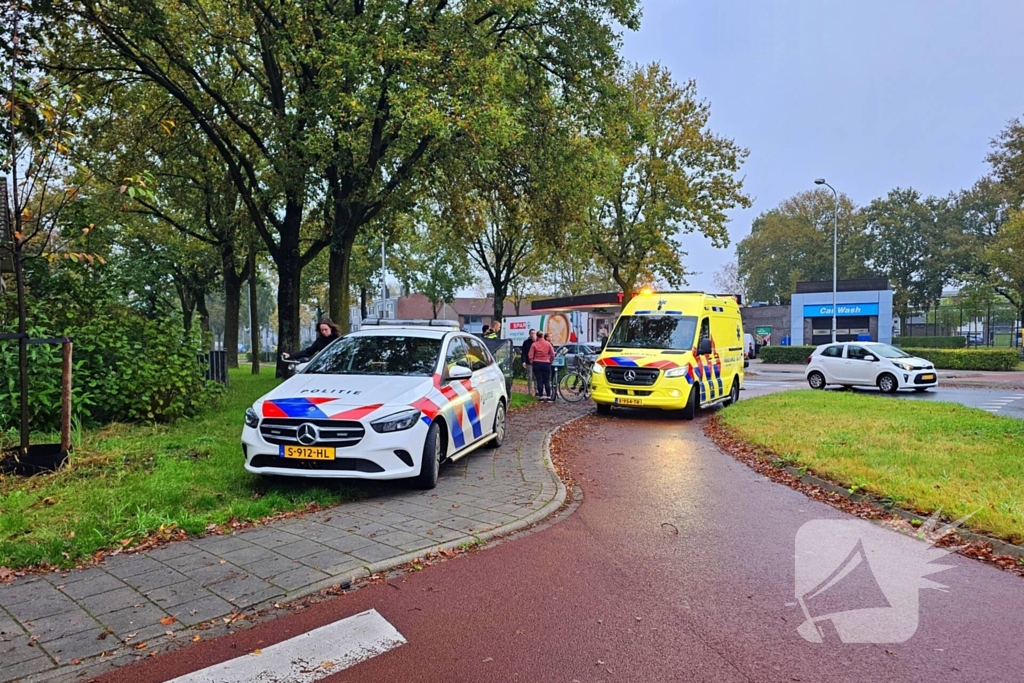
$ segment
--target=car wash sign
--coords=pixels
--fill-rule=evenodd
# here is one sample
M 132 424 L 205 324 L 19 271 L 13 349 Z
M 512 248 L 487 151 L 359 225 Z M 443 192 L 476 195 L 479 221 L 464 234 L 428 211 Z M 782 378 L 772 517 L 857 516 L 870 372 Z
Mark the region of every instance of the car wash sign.
M 854 303 L 850 304 L 838 303 L 836 313 L 836 317 L 853 316 L 877 316 L 879 312 L 879 307 L 878 303 Z M 808 304 L 804 306 L 804 317 L 810 318 L 821 317 L 833 317 L 833 310 L 831 305 Z

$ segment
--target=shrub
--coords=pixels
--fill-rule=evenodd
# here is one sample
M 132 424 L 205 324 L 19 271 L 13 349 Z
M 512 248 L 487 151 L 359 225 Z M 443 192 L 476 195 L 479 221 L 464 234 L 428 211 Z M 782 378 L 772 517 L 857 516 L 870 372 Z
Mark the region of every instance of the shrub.
M 815 346 L 763 346 L 758 353 L 758 357 L 765 363 L 794 364 L 805 364 L 809 355 L 814 352 Z
M 919 349 L 926 348 L 958 349 L 965 348 L 967 339 L 963 336 L 924 336 L 920 337 L 898 337 L 894 339 L 893 344 L 900 347 L 905 346 Z
M 101 316 L 93 316 L 77 327 L 69 325 L 56 334 L 52 325 L 30 328 L 32 337 L 70 336 L 73 340 L 73 408 L 75 416 L 87 425 L 121 421 L 151 421 L 164 422 L 195 414 L 215 400 L 219 387 L 205 380 L 205 368 L 197 361 L 203 347 L 199 333 L 185 334 L 180 324 L 168 318 L 151 319 L 128 309 L 111 307 Z M 29 350 L 30 407 L 33 430 L 44 431 L 57 429 L 60 416 L 61 348 L 56 345 L 30 345 Z M 0 376 L 7 380 L 0 383 L 0 431 L 19 425 L 19 397 L 16 342 L 0 344 Z
M 958 370 L 983 370 L 1006 371 L 1015 369 L 1020 359 L 1016 349 L 939 349 L 917 348 L 902 348 L 905 352 L 931 361 L 937 369 Z

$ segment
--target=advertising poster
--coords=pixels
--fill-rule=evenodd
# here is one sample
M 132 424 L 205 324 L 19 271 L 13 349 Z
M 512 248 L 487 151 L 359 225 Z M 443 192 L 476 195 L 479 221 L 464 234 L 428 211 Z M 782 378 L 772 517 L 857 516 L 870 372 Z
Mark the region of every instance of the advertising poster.
M 534 329 L 551 334 L 551 343 L 556 347 L 571 341 L 586 341 L 585 336 L 586 314 L 578 312 L 528 316 L 508 316 L 503 321 L 502 334 L 503 338 L 510 339 L 517 348 L 528 338 L 530 329 Z
M 772 326 L 757 326 L 755 329 L 755 340 L 758 345 L 761 346 L 771 345 Z

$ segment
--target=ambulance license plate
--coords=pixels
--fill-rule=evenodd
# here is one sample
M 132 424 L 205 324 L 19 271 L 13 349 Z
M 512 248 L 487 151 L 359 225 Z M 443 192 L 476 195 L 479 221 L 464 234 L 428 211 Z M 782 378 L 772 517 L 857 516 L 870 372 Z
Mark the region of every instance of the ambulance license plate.
M 289 445 L 287 446 L 281 446 L 283 457 L 287 458 L 317 460 L 331 460 L 335 459 L 335 449 L 331 447 L 313 447 L 297 445 Z
M 616 404 L 624 406 L 642 406 L 643 404 L 642 399 L 636 398 L 616 398 Z

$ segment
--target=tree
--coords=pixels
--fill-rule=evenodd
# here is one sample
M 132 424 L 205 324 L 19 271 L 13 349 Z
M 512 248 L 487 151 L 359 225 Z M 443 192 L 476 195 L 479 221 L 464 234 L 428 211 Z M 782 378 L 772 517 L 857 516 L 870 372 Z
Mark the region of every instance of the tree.
M 1024 208 L 1024 122 L 1019 117 L 1010 120 L 998 136 L 991 141 L 992 150 L 986 159 L 991 165 L 994 176 L 1007 192 L 1014 207 L 1019 208 Z
M 999 232 L 988 251 L 988 258 L 992 266 L 991 283 L 996 292 L 1012 304 L 1017 310 L 1017 318 L 1024 330 L 1024 210 L 1017 210 L 1012 213 Z
M 1004 185 L 990 177 L 982 177 L 971 188 L 950 194 L 944 201 L 937 203 L 938 216 L 944 230 L 952 278 L 961 282 L 988 282 L 990 274 L 989 248 L 1007 219 L 1010 209 L 1009 195 Z
M 728 245 L 726 212 L 735 206 L 748 207 L 750 199 L 742 192 L 742 179 L 735 176 L 748 152 L 731 140 L 714 134 L 708 127 L 710 108 L 707 102 L 698 100 L 694 81 L 676 85 L 668 71 L 657 64 L 629 69 L 620 76 L 617 95 L 603 112 L 597 139 L 599 159 L 599 184 L 590 222 L 590 237 L 599 263 L 608 270 L 628 301 L 642 280 L 661 276 L 674 286 L 685 281 L 681 235 L 698 231 L 718 246 Z
M 873 251 L 871 262 L 875 271 L 888 277 L 893 293 L 893 306 L 901 321 L 901 330 L 905 330 L 908 316 L 912 309 L 927 309 L 941 297 L 942 289 L 950 270 L 943 231 L 938 219 L 936 201 L 932 198 L 922 200 L 920 193 L 911 188 L 895 188 L 886 197 L 874 200 L 863 211 L 866 231 L 872 239 Z
M 834 221 L 836 216 L 834 196 L 822 187 L 797 193 L 754 219 L 750 234 L 737 244 L 738 275 L 746 282 L 747 293 L 751 300 L 787 305 L 798 281 L 820 281 L 832 279 Z M 839 194 L 837 268 L 839 279 L 862 277 L 871 274 L 866 264 L 870 251 L 870 242 L 857 219 L 855 206 L 845 194 Z
M 315 0 L 276 4 L 190 0 L 171 5 L 152 0 L 119 5 L 78 0 L 54 5 L 51 24 L 64 40 L 49 60 L 65 74 L 112 80 L 145 78 L 179 103 L 221 156 L 240 198 L 278 271 L 279 342 L 286 347 L 298 344 L 300 271 L 325 247 L 330 246 L 331 313 L 338 316 L 348 309 L 351 253 L 360 230 L 385 213 L 407 209 L 418 191 L 424 170 L 440 156 L 486 137 L 507 137 L 521 102 L 509 98 L 508 81 L 525 79 L 549 89 L 556 83 L 566 95 L 591 86 L 617 58 L 614 23 L 637 26 L 636 0 L 547 0 L 449 3 L 445 0 L 430 3 Z M 316 206 L 322 229 L 307 238 L 302 233 L 308 207 Z
M 406 289 L 425 295 L 432 304 L 432 317 L 436 318 L 442 304 L 452 302 L 459 290 L 471 284 L 474 280 L 466 250 L 449 239 L 445 232 L 421 222 L 404 234 L 404 238 L 392 251 L 392 269 Z
M 737 261 L 729 261 L 720 268 L 714 275 L 712 281 L 712 285 L 717 293 L 728 294 L 736 294 L 740 296 L 743 303 L 748 305 L 746 282 L 739 272 L 739 267 Z

